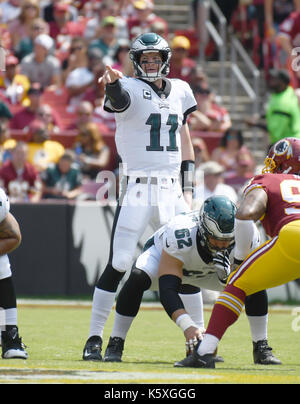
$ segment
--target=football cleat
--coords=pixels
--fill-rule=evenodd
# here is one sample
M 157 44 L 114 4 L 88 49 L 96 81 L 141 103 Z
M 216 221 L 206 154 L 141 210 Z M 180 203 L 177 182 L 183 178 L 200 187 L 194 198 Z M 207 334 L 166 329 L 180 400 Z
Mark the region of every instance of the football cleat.
M 122 355 L 124 347 L 124 342 L 125 342 L 122 338 L 118 337 L 110 337 L 108 345 L 105 352 L 104 359 L 105 362 L 122 362 Z
M 83 353 L 83 360 L 90 361 L 102 361 L 102 357 L 101 353 L 102 349 L 102 338 L 99 336 L 91 336 L 87 341 L 84 348 Z
M 202 341 L 199 341 L 192 353 L 192 354 L 186 357 L 182 360 L 178 362 L 175 362 L 174 367 L 179 367 L 200 368 L 215 368 L 215 353 L 211 354 L 206 354 L 202 356 L 200 356 L 197 352 L 197 350 L 201 342 Z
M 280 360 L 275 357 L 272 353 L 272 348 L 268 346 L 268 341 L 266 340 L 260 340 L 262 341 L 253 342 L 253 354 L 254 362 L 255 364 L 270 365 L 278 365 L 282 364 Z
M 22 359 L 26 360 L 28 358 L 28 354 L 25 349 L 26 348 L 18 334 L 18 327 L 14 326 L 16 327 L 14 327 L 7 331 L 2 331 L 1 338 L 2 336 L 2 358 L 5 359 Z

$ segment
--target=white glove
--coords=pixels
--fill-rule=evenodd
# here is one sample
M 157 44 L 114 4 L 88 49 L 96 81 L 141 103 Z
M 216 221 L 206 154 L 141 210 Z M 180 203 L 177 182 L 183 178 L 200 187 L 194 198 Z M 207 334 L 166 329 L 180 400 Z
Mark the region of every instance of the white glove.
M 229 255 L 227 251 L 223 252 L 225 253 L 218 252 L 214 258 L 213 259 L 214 266 L 217 268 L 217 273 L 219 278 L 221 282 L 225 282 L 229 276 L 231 272 L 231 264 L 229 259 Z

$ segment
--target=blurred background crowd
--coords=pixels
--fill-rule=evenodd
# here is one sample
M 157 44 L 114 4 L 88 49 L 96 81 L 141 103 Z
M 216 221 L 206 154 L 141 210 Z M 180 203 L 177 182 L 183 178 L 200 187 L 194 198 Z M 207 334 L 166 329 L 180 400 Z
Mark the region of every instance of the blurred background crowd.
M 206 69 L 199 61 L 199 25 L 203 0 L 193 0 L 189 3 L 191 20 L 190 27 L 185 30 L 171 29 L 167 18 L 160 17 L 155 8 L 159 1 L 143 0 L 1 0 L 0 5 L 0 34 L 2 47 L 6 49 L 5 68 L 0 74 L 0 182 L 13 202 L 36 202 L 46 199 L 95 199 L 100 185 L 96 180 L 98 173 L 104 170 L 118 171 L 119 160 L 114 145 L 115 122 L 113 115 L 103 111 L 104 88 L 96 84 L 108 63 L 128 76 L 134 75 L 128 56 L 131 41 L 142 32 L 156 32 L 169 41 L 172 51 L 169 78 L 179 78 L 190 83 L 199 107 L 190 117 L 189 121 L 196 158 L 196 177 L 195 208 L 201 199 L 217 193 L 227 194 L 236 202 L 245 183 L 255 174 L 259 172 L 261 161 L 257 161 L 240 128 L 235 126 L 232 117 L 208 79 Z M 249 128 L 258 128 L 265 133 L 266 147 L 284 136 L 300 136 L 300 83 L 300 0 L 219 0 L 215 2 L 226 18 L 228 29 L 227 35 L 236 34 L 267 82 L 268 94 L 266 108 L 260 113 L 241 117 Z M 218 51 L 208 39 L 205 50 L 207 60 L 216 60 Z M 219 134 L 213 148 L 209 142 L 209 134 Z

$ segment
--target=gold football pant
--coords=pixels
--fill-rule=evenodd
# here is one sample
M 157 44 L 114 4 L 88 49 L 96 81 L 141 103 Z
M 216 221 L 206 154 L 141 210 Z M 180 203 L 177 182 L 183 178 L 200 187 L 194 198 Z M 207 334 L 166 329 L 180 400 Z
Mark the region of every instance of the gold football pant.
M 295 220 L 283 226 L 278 235 L 265 243 L 257 249 L 252 252 L 230 277 L 227 284 L 234 286 L 244 291 L 246 295 L 250 295 L 259 291 L 275 287 L 287 283 L 300 277 L 300 220 Z

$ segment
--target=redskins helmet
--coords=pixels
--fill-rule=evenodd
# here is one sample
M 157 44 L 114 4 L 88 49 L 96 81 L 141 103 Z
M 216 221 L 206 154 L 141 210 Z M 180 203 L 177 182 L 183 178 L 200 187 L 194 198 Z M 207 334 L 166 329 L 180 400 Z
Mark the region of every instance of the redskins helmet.
M 155 33 L 144 33 L 136 38 L 133 42 L 131 48 L 129 52 L 130 59 L 132 60 L 135 74 L 135 76 L 151 82 L 159 79 L 168 75 L 170 68 L 169 69 L 171 54 L 171 50 L 166 40 L 159 35 Z M 140 63 L 140 59 L 143 53 L 149 53 L 151 52 L 159 52 L 161 56 L 162 60 L 162 64 L 155 73 L 146 73 L 143 69 Z
M 300 139 L 291 137 L 282 139 L 277 142 L 271 147 L 267 156 L 265 160 L 265 166 L 262 172 L 265 173 L 273 173 L 296 174 L 300 174 Z
M 234 243 L 234 227 L 236 207 L 227 196 L 212 196 L 205 200 L 200 211 L 200 217 L 199 230 L 201 237 L 201 245 L 212 254 L 216 253 L 218 250 L 209 243 L 209 236 L 222 241 L 230 241 L 230 245 Z

